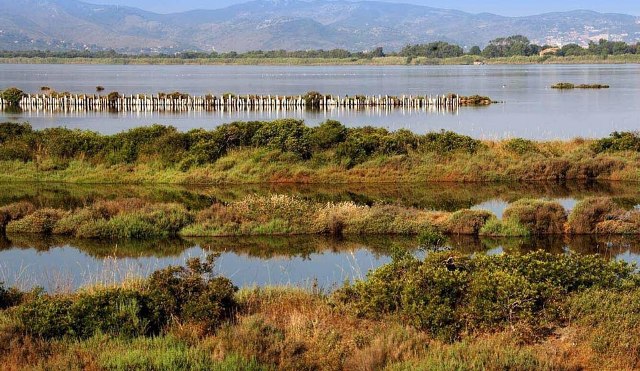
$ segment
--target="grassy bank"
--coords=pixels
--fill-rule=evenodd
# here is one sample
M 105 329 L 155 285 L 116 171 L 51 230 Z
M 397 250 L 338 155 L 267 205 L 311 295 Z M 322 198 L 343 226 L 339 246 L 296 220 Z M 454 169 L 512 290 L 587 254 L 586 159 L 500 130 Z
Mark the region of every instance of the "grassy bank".
M 343 286 L 333 293 L 285 288 L 235 289 L 226 278 L 211 275 L 212 261 L 190 261 L 186 267 L 173 267 L 154 273 L 150 278 L 113 287 L 94 287 L 70 294 L 26 293 L 0 286 L 0 363 L 9 369 L 81 369 L 114 370 L 137 369 L 224 370 L 316 369 L 320 370 L 499 369 L 537 370 L 632 369 L 640 363 L 638 337 L 640 281 L 632 267 L 594 257 L 535 253 L 519 256 L 489 256 L 440 253 L 429 255 L 423 262 L 398 253 L 393 262 L 369 274 L 367 279 Z
M 604 139 L 536 142 L 518 138 L 500 141 L 484 141 L 445 131 L 418 135 L 406 130 L 391 132 L 382 128 L 347 128 L 335 121 L 328 121 L 316 127 L 307 127 L 300 121 L 286 119 L 269 122 L 241 122 L 224 125 L 210 131 L 199 129 L 181 133 L 174 128 L 157 125 L 132 129 L 115 135 L 103 135 L 92 132 L 60 128 L 36 130 L 25 124 L 0 123 L 0 181 L 9 182 L 130 183 L 215 184 L 232 183 L 373 183 L 531 181 L 602 180 L 640 181 L 640 138 L 637 133 L 615 133 Z
M 467 55 L 459 57 L 445 58 L 435 58 L 419 57 L 409 58 L 398 56 L 390 56 L 370 58 L 236 58 L 197 58 L 187 59 L 154 57 L 118 58 L 89 58 L 77 57 L 73 58 L 51 57 L 24 57 L 0 58 L 0 64 L 93 64 L 116 65 L 312 65 L 370 65 L 374 66 L 379 65 L 471 65 L 477 62 L 496 65 L 547 64 L 633 64 L 640 63 L 640 55 L 633 54 L 603 56 L 597 55 L 573 56 L 523 56 L 490 58 Z
M 284 195 L 266 196 L 248 196 L 241 200 L 228 203 L 215 202 L 210 207 L 197 211 L 175 203 L 150 203 L 141 199 L 125 199 L 98 201 L 93 204 L 72 209 L 37 208 L 32 203 L 20 202 L 0 207 L 0 230 L 9 235 L 24 234 L 37 234 L 67 236 L 90 239 L 143 239 L 180 236 L 187 237 L 261 236 L 278 235 L 321 235 L 344 236 L 390 235 L 420 236 L 428 244 L 444 243 L 443 234 L 498 237 L 518 237 L 554 235 L 640 235 L 640 210 L 634 208 L 635 204 L 616 203 L 611 198 L 588 198 L 578 203 L 570 213 L 557 202 L 544 200 L 522 199 L 509 205 L 501 219 L 484 210 L 463 209 L 453 212 L 437 211 L 387 204 L 362 205 L 354 202 L 322 203 Z

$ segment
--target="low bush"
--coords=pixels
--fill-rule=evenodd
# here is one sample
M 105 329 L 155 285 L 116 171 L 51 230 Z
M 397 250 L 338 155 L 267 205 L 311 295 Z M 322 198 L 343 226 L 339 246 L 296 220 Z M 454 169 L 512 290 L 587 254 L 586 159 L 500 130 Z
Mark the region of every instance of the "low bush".
M 512 220 L 526 228 L 530 233 L 535 235 L 552 234 L 563 234 L 567 217 L 564 207 L 557 202 L 541 200 L 521 199 L 509 205 L 505 210 L 503 216 L 503 220 Z
M 105 289 L 73 295 L 40 295 L 17 308 L 17 313 L 25 331 L 32 335 L 47 339 L 65 338 L 65 337 L 86 339 L 101 333 L 117 336 L 128 337 L 146 336 L 160 333 L 172 320 L 201 326 L 204 331 L 212 330 L 231 317 L 237 306 L 234 295 L 237 290 L 227 278 L 214 276 L 212 272 L 215 256 L 209 256 L 204 262 L 199 259 L 190 259 L 185 267 L 170 267 L 154 272 L 141 289 L 125 289 L 119 288 Z
M 148 293 L 153 315 L 157 326 L 169 322 L 172 318 L 176 318 L 180 321 L 190 322 L 199 324 L 206 331 L 212 330 L 221 325 L 223 321 L 229 319 L 237 307 L 234 293 L 238 290 L 227 278 L 215 276 L 212 271 L 216 255 L 209 255 L 205 261 L 198 259 L 190 259 L 184 267 L 173 266 L 153 273 L 148 280 L 146 289 Z
M 140 292 L 120 289 L 111 289 L 88 294 L 81 294 L 73 299 L 68 297 L 43 295 L 25 304 L 18 308 L 18 314 L 26 331 L 33 335 L 47 339 L 68 337 L 81 338 L 87 338 L 99 333 L 107 333 L 112 335 L 132 337 L 149 334 L 153 330 L 149 325 L 151 319 L 149 315 L 148 302 Z
M 14 220 L 21 219 L 35 211 L 35 206 L 28 202 L 17 202 L 1 207 L 0 208 L 0 232 L 4 231 L 8 223 Z
M 593 143 L 592 148 L 596 153 L 622 151 L 629 151 L 640 152 L 640 133 L 636 132 L 614 132 L 607 138 L 600 139 Z
M 483 236 L 498 237 L 525 237 L 530 235 L 531 231 L 526 227 L 517 221 L 513 219 L 504 218 L 500 220 L 496 218 L 490 218 L 479 231 L 479 235 Z
M 7 233 L 27 233 L 50 234 L 52 233 L 57 222 L 62 219 L 68 214 L 65 211 L 56 209 L 40 209 L 28 215 L 21 219 L 9 222 L 6 227 Z
M 577 204 L 569 216 L 567 224 L 567 232 L 575 234 L 591 234 L 596 233 L 597 227 L 599 223 L 609 220 L 616 220 L 624 211 L 609 198 L 599 197 L 601 198 L 589 198 L 582 201 Z
M 530 153 L 534 153 L 538 151 L 538 149 L 536 145 L 533 141 L 521 138 L 515 138 L 507 141 L 503 143 L 503 147 L 508 151 L 520 155 L 524 155 Z
M 23 293 L 18 290 L 14 288 L 6 288 L 3 282 L 0 282 L 0 310 L 2 310 L 18 305 L 21 301 L 23 297 Z
M 445 223 L 444 228 L 447 233 L 461 235 L 478 235 L 480 231 L 488 220 L 495 217 L 490 212 L 483 210 L 460 210 L 453 213 Z
M 593 288 L 619 289 L 639 285 L 634 275 L 634 268 L 626 263 L 610 262 L 594 256 L 554 255 L 542 251 L 523 255 L 486 256 L 482 255 L 462 256 L 452 253 L 434 253 L 427 256 L 424 261 L 419 261 L 409 255 L 399 256 L 391 263 L 369 273 L 367 279 L 345 287 L 334 293 L 334 299 L 359 316 L 378 318 L 387 315 L 397 315 L 419 329 L 427 330 L 431 335 L 446 341 L 454 341 L 464 333 L 487 330 L 494 331 L 504 327 L 516 328 L 520 325 L 536 328 L 543 328 L 551 322 L 558 321 L 561 312 L 558 305 L 567 295 Z

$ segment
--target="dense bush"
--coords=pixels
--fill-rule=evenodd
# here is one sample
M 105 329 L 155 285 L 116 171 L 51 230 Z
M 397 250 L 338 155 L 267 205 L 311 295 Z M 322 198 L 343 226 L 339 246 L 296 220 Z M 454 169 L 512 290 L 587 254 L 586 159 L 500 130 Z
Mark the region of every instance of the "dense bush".
M 21 219 L 12 221 L 7 224 L 6 229 L 7 233 L 27 233 L 50 234 L 52 233 L 57 222 L 66 216 L 66 212 L 61 210 L 53 209 L 40 209 L 28 215 Z
M 515 153 L 519 155 L 524 155 L 528 153 L 537 152 L 537 148 L 535 143 L 533 141 L 521 138 L 515 138 L 509 140 L 504 143 L 504 148 L 508 151 Z
M 506 209 L 503 215 L 503 219 L 507 220 L 512 219 L 522 225 L 533 234 L 537 235 L 546 234 L 563 234 L 567 217 L 564 207 L 557 202 L 551 201 L 539 200 L 521 199 L 509 205 Z
M 568 218 L 567 228 L 569 233 L 578 234 L 591 234 L 597 231 L 598 224 L 610 220 L 616 220 L 624 211 L 609 198 L 600 197 L 598 198 L 589 198 L 582 201 L 577 204 L 571 213 Z
M 228 279 L 214 276 L 212 272 L 215 256 L 210 256 L 204 261 L 193 259 L 189 260 L 186 267 L 170 267 L 153 273 L 142 289 L 124 289 L 120 288 L 106 289 L 66 296 L 58 295 L 40 295 L 17 308 L 17 313 L 26 332 L 47 339 L 68 337 L 77 338 L 88 338 L 100 333 L 126 337 L 146 336 L 160 333 L 172 320 L 200 325 L 206 331 L 213 330 L 230 317 L 236 309 L 234 294 L 237 289 Z
M 388 315 L 398 315 L 416 327 L 429 331 L 432 335 L 447 341 L 458 339 L 462 333 L 486 330 L 495 330 L 508 326 L 513 328 L 520 324 L 542 328 L 550 321 L 559 319 L 559 303 L 569 294 L 595 287 L 611 289 L 619 289 L 637 285 L 633 267 L 621 262 L 610 262 L 595 256 L 553 255 L 542 251 L 523 255 L 486 256 L 482 255 L 462 256 L 451 253 L 434 253 L 427 256 L 424 261 L 419 261 L 409 255 L 399 256 L 391 263 L 369 273 L 367 279 L 341 289 L 334 294 L 334 300 L 341 303 L 358 315 L 368 317 L 378 317 Z
M 4 231 L 8 223 L 14 220 L 21 219 L 35 211 L 35 206 L 28 202 L 19 202 L 0 207 L 0 232 Z
M 18 105 L 20 101 L 26 94 L 21 90 L 15 87 L 10 87 L 5 90 L 0 92 L 0 98 L 4 99 L 7 102 L 12 106 L 18 106 Z
M 183 133 L 173 127 L 157 125 L 136 128 L 113 135 L 102 135 L 94 132 L 59 128 L 33 130 L 28 124 L 0 123 L 0 160 L 36 161 L 40 163 L 53 163 L 52 169 L 65 168 L 71 160 L 80 160 L 109 165 L 153 162 L 164 166 L 175 167 L 186 170 L 193 166 L 212 164 L 235 148 L 266 148 L 296 155 L 299 159 L 306 160 L 323 151 L 336 149 L 331 158 L 348 166 L 353 166 L 366 161 L 374 156 L 404 155 L 416 150 L 421 150 L 446 154 L 455 151 L 473 153 L 481 146 L 480 142 L 469 137 L 445 131 L 431 133 L 421 136 L 406 130 L 391 132 L 383 128 L 347 128 L 338 122 L 330 120 L 316 127 L 308 127 L 300 120 L 283 119 L 270 122 L 238 122 L 222 125 L 210 131 L 199 129 Z
M 593 144 L 593 148 L 596 153 L 611 151 L 631 151 L 640 152 L 640 133 L 636 132 L 614 132 L 607 138 L 599 139 Z
M 24 294 L 18 290 L 14 288 L 6 288 L 3 282 L 0 282 L 0 310 L 2 310 L 19 304 Z
M 459 210 L 451 215 L 445 224 L 444 228 L 447 233 L 462 235 L 477 235 L 483 227 L 490 219 L 495 218 L 490 212 L 483 210 Z
M 147 290 L 154 318 L 158 324 L 166 323 L 172 318 L 177 318 L 181 321 L 198 323 L 208 330 L 216 328 L 225 320 L 230 318 L 237 306 L 234 296 L 237 289 L 227 278 L 214 276 L 213 271 L 213 265 L 216 255 L 209 255 L 205 261 L 198 259 L 190 259 L 185 267 L 172 266 L 162 270 L 154 272 L 147 282 Z

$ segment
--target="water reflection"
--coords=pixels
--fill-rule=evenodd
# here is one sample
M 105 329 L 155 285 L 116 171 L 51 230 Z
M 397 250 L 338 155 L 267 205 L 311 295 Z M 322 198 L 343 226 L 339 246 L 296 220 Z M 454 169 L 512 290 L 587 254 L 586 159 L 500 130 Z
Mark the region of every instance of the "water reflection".
M 215 201 L 229 202 L 254 194 L 287 194 L 321 202 L 353 201 L 359 204 L 390 203 L 442 211 L 453 211 L 472 207 L 488 209 L 499 216 L 507 204 L 522 198 L 549 198 L 558 200 L 570 210 L 578 199 L 594 196 L 610 196 L 630 208 L 640 203 L 640 188 L 636 183 L 614 182 L 542 182 L 538 183 L 417 183 L 353 184 L 285 184 L 204 186 L 156 185 L 90 185 L 43 183 L 1 183 L 0 205 L 21 201 L 29 201 L 40 207 L 49 207 L 71 209 L 87 205 L 98 199 L 110 199 L 126 197 L 138 197 L 154 202 L 178 202 L 193 210 L 205 209 Z
M 68 291 L 84 286 L 99 283 L 113 284 L 128 279 L 143 277 L 158 269 L 174 264 L 182 264 L 190 257 L 201 256 L 207 252 L 219 252 L 220 256 L 217 265 L 218 272 L 230 278 L 237 286 L 270 285 L 289 285 L 307 287 L 315 283 L 329 290 L 346 281 L 365 277 L 367 272 L 389 261 L 393 250 L 406 249 L 420 255 L 415 237 L 379 236 L 365 238 L 355 237 L 340 239 L 318 236 L 185 239 L 107 242 L 66 238 L 22 235 L 0 239 L 0 280 L 25 289 L 36 286 L 55 291 Z M 608 259 L 616 259 L 632 262 L 640 262 L 640 240 L 635 236 L 547 236 L 534 238 L 501 238 L 451 237 L 446 243 L 451 249 L 465 253 L 516 254 L 543 249 L 556 254 L 574 253 L 583 254 L 599 254 Z

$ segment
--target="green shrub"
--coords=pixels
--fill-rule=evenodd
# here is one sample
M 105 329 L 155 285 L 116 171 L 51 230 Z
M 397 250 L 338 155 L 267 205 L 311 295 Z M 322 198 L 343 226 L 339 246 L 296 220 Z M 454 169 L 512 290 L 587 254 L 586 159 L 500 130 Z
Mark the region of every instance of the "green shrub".
M 139 291 L 116 288 L 78 295 L 69 309 L 69 314 L 73 320 L 72 335 L 81 338 L 88 338 L 98 333 L 104 333 L 118 336 L 133 337 L 160 332 L 160 328 L 151 327 L 152 320 L 150 316 L 149 299 Z
M 209 255 L 205 261 L 198 259 L 192 259 L 188 261 L 186 267 L 173 266 L 153 273 L 147 282 L 147 290 L 156 324 L 166 323 L 173 317 L 183 320 L 198 323 L 208 330 L 214 329 L 231 316 L 238 306 L 233 295 L 238 290 L 229 280 L 223 277 L 214 276 L 212 272 L 215 255 Z
M 321 150 L 332 148 L 343 142 L 347 138 L 348 129 L 338 121 L 331 120 L 327 120 L 317 127 L 311 129 L 309 136 L 309 139 L 314 149 Z
M 593 145 L 593 149 L 596 153 L 622 151 L 629 151 L 640 152 L 640 133 L 636 132 L 616 132 L 618 131 L 612 133 L 609 137 L 597 140 Z
M 434 228 L 425 228 L 418 236 L 418 240 L 420 247 L 425 248 L 441 247 L 446 241 L 446 237 L 439 231 Z
M 503 144 L 504 148 L 508 151 L 515 153 L 519 155 L 525 155 L 525 154 L 537 152 L 537 146 L 533 141 L 521 138 L 515 138 L 507 141 Z
M 7 233 L 28 233 L 51 234 L 57 222 L 67 215 L 66 211 L 55 209 L 47 209 L 38 210 L 28 215 L 21 219 L 9 222 L 6 227 Z
M 21 301 L 23 297 L 23 293 L 18 290 L 14 288 L 6 288 L 3 282 L 0 282 L 0 310 L 4 310 L 4 309 L 18 305 Z
M 460 151 L 472 154 L 476 152 L 482 145 L 480 141 L 465 135 L 461 135 L 450 131 L 444 131 L 434 132 L 426 134 L 421 141 L 421 147 L 428 151 L 444 154 L 456 151 Z
M 139 292 L 120 289 L 110 289 L 94 293 L 80 294 L 77 298 L 43 295 L 25 304 L 18 308 L 18 314 L 26 331 L 33 335 L 48 339 L 69 337 L 80 338 L 88 338 L 98 333 L 106 333 L 111 335 L 133 337 L 149 334 L 154 329 L 149 326 L 151 320 L 146 298 Z
M 500 220 L 496 218 L 490 218 L 479 231 L 479 234 L 483 236 L 500 237 L 525 237 L 530 235 L 531 231 L 514 219 L 504 218 Z
M 105 239 L 141 239 L 169 235 L 167 233 L 145 219 L 141 214 L 136 213 L 134 214 L 120 214 L 108 220 L 102 219 L 92 221 L 81 224 L 76 231 L 76 236 L 84 238 Z
M 478 255 L 464 256 L 451 253 L 434 253 L 427 255 L 424 261 L 419 261 L 407 254 L 398 256 L 390 263 L 370 272 L 365 280 L 346 286 L 335 293 L 333 299 L 343 304 L 351 311 L 360 316 L 376 318 L 386 315 L 396 315 L 419 329 L 425 330 L 442 340 L 451 341 L 458 339 L 462 333 L 489 330 L 496 331 L 505 327 L 515 328 L 520 325 L 531 327 L 544 327 L 561 320 L 559 304 L 570 294 L 597 287 L 617 290 L 629 287 L 636 287 L 639 283 L 632 266 L 619 262 L 611 262 L 596 256 L 556 255 L 543 252 L 536 252 L 523 255 L 506 255 L 492 256 Z
M 291 119 L 282 119 L 275 121 L 264 123 L 261 128 L 257 130 L 253 138 L 254 145 L 262 147 L 267 147 L 279 150 L 283 152 L 292 152 L 304 159 L 310 158 L 311 154 L 311 145 L 309 139 L 309 130 L 302 121 Z
M 17 313 L 24 330 L 32 335 L 48 339 L 71 337 L 85 339 L 100 333 L 125 337 L 133 337 L 159 334 L 171 320 L 194 323 L 208 330 L 216 329 L 225 320 L 229 319 L 237 308 L 234 295 L 237 289 L 227 278 L 214 276 L 212 272 L 215 256 L 209 256 L 206 261 L 195 259 L 188 260 L 186 267 L 170 267 L 153 273 L 142 289 L 132 289 L 112 288 L 68 296 L 58 295 L 41 295 L 17 307 Z
M 17 107 L 19 104 L 21 99 L 27 95 L 21 90 L 15 87 L 10 87 L 0 93 L 0 98 L 4 99 L 11 106 Z
M 102 218 L 102 214 L 98 211 L 92 208 L 84 208 L 73 211 L 58 221 L 55 225 L 52 231 L 52 234 L 59 235 L 81 236 L 78 233 L 79 229 L 85 224 L 92 223 L 97 219 Z

